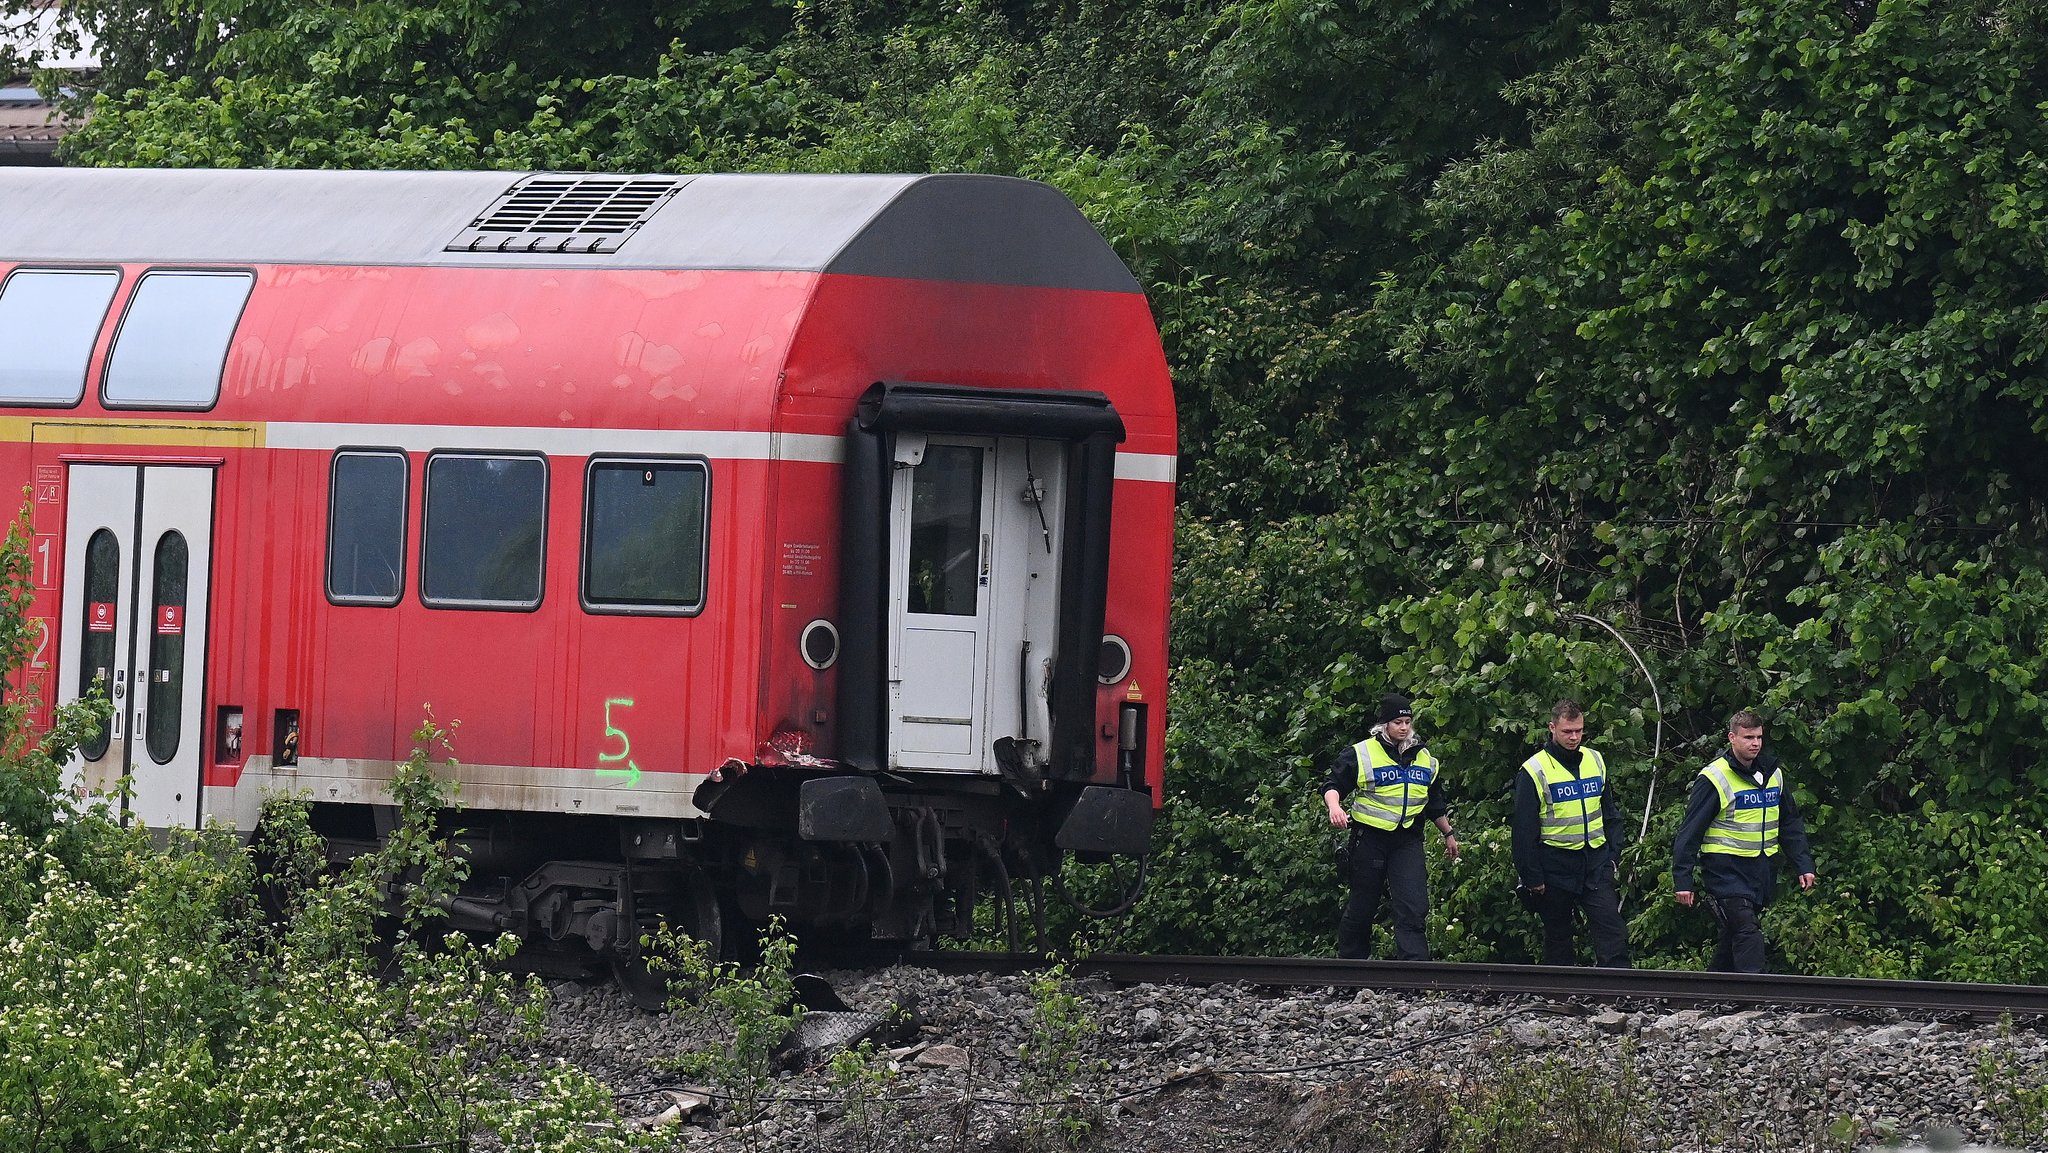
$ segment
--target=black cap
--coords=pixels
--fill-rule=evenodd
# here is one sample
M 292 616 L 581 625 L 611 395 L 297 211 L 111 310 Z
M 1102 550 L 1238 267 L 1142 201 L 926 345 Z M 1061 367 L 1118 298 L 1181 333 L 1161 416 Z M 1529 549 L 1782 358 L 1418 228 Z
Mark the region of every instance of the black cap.
M 1410 699 L 1399 694 L 1390 692 L 1384 695 L 1380 704 L 1377 723 L 1384 724 L 1397 719 L 1413 717 Z

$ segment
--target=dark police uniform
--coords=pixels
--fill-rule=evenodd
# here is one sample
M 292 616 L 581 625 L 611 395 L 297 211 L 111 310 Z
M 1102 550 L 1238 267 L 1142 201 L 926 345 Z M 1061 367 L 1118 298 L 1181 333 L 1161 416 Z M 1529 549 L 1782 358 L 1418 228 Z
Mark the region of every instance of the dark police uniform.
M 1620 914 L 1615 878 L 1622 826 L 1611 811 L 1604 758 L 1589 746 L 1567 751 L 1553 739 L 1524 763 L 1517 774 L 1512 843 L 1516 872 L 1544 926 L 1543 964 L 1568 965 L 1578 963 L 1573 924 L 1578 909 L 1584 908 L 1597 965 L 1612 967 L 1630 967 L 1626 925 Z
M 1785 787 L 1779 760 L 1766 748 L 1746 770 L 1728 750 L 1702 769 L 1693 786 L 1688 807 L 1675 842 L 1672 874 L 1675 893 L 1701 890 L 1693 881 L 1696 865 L 1721 928 L 1711 968 L 1717 971 L 1764 972 L 1765 944 L 1757 918 L 1773 897 L 1778 860 L 1789 851 L 1795 876 L 1814 872 L 1802 818 L 1792 793 Z
M 1338 932 L 1338 954 L 1344 958 L 1366 958 L 1371 952 L 1371 931 L 1384 887 L 1391 899 L 1397 955 L 1401 960 L 1430 960 L 1426 935 L 1427 895 L 1423 824 L 1447 813 L 1438 762 L 1423 743 L 1400 751 L 1377 734 L 1331 757 L 1323 790 L 1348 797 L 1350 890 Z

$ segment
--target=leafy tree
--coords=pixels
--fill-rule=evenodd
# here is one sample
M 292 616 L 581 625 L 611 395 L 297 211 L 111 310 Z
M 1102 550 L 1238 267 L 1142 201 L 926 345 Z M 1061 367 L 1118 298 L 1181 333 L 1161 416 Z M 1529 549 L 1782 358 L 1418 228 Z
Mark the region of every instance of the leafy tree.
M 1180 393 L 1183 450 L 1168 789 L 1155 887 L 1124 943 L 1183 949 L 1319 948 L 1337 913 L 1313 796 L 1319 760 L 1359 736 L 1382 689 L 1411 690 L 1473 834 L 1505 818 L 1501 791 L 1558 695 L 1583 699 L 1625 805 L 1652 810 L 1626 876 L 1639 957 L 1697 964 L 1706 937 L 1661 898 L 1675 806 L 1734 706 L 1764 707 L 1812 821 L 1829 887 L 1773 913 L 1792 964 L 1836 971 L 1981 974 L 1989 943 L 2040 940 L 2024 881 L 2042 821 L 2043 431 L 2044 51 L 2041 0 L 1794 0 L 1755 8 L 1658 0 L 1397 0 L 1357 7 L 1312 0 L 744 4 L 628 5 L 613 23 L 556 5 L 404 1 L 337 7 L 207 1 L 171 10 L 195 30 L 188 53 L 121 29 L 141 9 L 77 7 L 125 59 L 156 58 L 160 81 L 106 83 L 72 157 L 90 163 L 1005 172 L 1048 180 L 1074 197 L 1149 285 Z M 1482 853 L 1439 878 L 1441 939 L 1453 955 L 1528 956 L 1533 925 L 1509 911 L 1500 860 Z

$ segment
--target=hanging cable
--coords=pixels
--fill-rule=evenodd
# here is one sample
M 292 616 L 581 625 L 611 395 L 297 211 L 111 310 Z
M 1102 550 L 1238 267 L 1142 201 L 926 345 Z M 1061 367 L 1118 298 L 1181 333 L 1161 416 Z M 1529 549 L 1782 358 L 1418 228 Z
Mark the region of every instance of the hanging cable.
M 1025 497 L 1032 503 L 1040 521 L 1045 550 L 1048 555 L 1052 554 L 1049 525 L 1044 509 L 1044 495 L 1036 478 L 1031 459 L 1031 442 L 1027 439 L 1024 443 L 1027 478 Z
M 1061 869 L 1053 873 L 1054 887 L 1064 903 L 1077 912 L 1092 918 L 1104 919 L 1119 916 L 1130 911 L 1143 894 L 1149 874 L 1149 854 L 1138 857 L 1138 869 L 1136 877 L 1125 897 L 1121 902 L 1107 908 L 1095 908 L 1084 905 L 1068 891 L 1064 881 L 1064 862 Z M 1121 868 L 1113 866 L 1114 875 L 1121 881 Z
M 1645 842 L 1649 820 L 1653 811 L 1657 768 L 1661 758 L 1661 745 L 1663 721 L 1663 709 L 1660 690 L 1654 677 L 1633 645 L 1616 629 L 1605 621 L 1585 613 L 1570 613 L 1564 618 L 1593 624 L 1603 629 L 1617 640 L 1632 659 L 1651 688 L 1656 716 L 1653 729 L 1653 748 L 1645 806 L 1636 842 L 1629 847 L 1632 852 L 1638 850 Z

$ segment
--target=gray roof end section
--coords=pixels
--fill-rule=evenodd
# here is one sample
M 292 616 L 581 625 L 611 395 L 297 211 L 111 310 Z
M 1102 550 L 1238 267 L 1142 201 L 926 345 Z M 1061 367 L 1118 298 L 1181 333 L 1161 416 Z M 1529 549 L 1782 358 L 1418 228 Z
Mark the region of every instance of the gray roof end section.
M 614 254 L 449 252 L 444 249 L 526 173 L 81 169 L 0 169 L 0 262 L 385 265 L 404 266 L 647 268 L 828 272 L 947 281 L 1138 292 L 1136 281 L 1081 213 L 1058 191 L 1036 182 L 989 176 L 839 175 L 706 175 L 673 178 L 682 185 Z
M 1124 292 L 1139 292 L 1136 280 L 1090 223 L 1060 191 L 1041 183 L 1010 178 L 953 175 L 918 178 L 896 196 L 888 211 L 876 215 L 828 266 L 830 271 L 852 274 L 963 282 L 1072 287 Z

